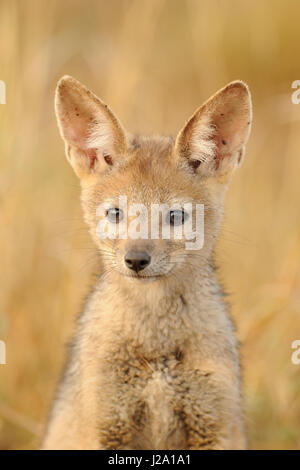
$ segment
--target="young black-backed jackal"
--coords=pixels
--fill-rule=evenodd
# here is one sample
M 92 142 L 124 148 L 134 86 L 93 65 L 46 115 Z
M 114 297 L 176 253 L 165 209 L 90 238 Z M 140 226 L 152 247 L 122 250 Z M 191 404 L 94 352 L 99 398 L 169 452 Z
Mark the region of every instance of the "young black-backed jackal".
M 65 371 L 59 386 L 42 446 L 46 449 L 244 449 L 245 445 L 241 399 L 238 344 L 213 267 L 212 256 L 222 217 L 224 197 L 232 175 L 242 160 L 251 125 L 251 100 L 247 86 L 239 81 L 232 82 L 217 93 L 195 112 L 175 139 L 168 137 L 137 137 L 128 133 L 107 105 L 75 79 L 65 75 L 59 82 L 56 93 L 56 111 L 60 132 L 65 144 L 67 158 L 81 181 L 84 216 L 102 257 L 103 271 L 78 321 Z M 130 205 L 139 204 L 148 210 L 152 205 L 161 205 L 170 209 L 160 214 L 160 225 L 170 226 L 170 237 L 130 237 L 128 225 L 133 219 L 120 205 L 120 196 Z M 204 207 L 203 242 L 198 248 L 187 249 L 187 236 L 176 237 L 174 231 L 195 219 L 195 211 L 186 214 L 187 204 Z M 120 225 L 127 218 L 127 227 L 122 236 L 106 238 L 98 232 L 100 206 L 105 207 L 103 219 L 107 227 Z

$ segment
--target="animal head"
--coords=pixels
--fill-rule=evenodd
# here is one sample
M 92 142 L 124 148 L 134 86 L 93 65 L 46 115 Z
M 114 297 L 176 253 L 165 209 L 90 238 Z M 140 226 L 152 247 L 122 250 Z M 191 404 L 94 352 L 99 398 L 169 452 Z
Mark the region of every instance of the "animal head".
M 176 137 L 137 137 L 127 132 L 119 120 L 105 103 L 73 77 L 65 76 L 59 81 L 56 92 L 55 106 L 60 133 L 64 141 L 67 158 L 81 182 L 82 192 L 81 196 L 85 219 L 102 256 L 105 267 L 110 271 L 136 282 L 162 280 L 174 276 L 178 279 L 185 272 L 191 273 L 195 266 L 205 268 L 210 257 L 218 232 L 222 214 L 224 196 L 233 173 L 241 164 L 250 130 L 252 116 L 250 94 L 247 86 L 241 81 L 232 82 L 215 94 L 194 113 Z

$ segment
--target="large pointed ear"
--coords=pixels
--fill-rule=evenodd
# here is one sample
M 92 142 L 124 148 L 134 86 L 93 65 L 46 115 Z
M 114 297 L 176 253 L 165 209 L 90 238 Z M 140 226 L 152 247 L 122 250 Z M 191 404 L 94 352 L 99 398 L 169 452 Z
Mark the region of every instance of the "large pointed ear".
M 65 143 L 66 153 L 67 157 L 78 176 L 83 179 L 104 174 L 113 168 L 122 164 L 127 147 L 126 135 L 121 124 L 106 104 L 79 82 L 70 76 L 64 76 L 58 83 L 56 91 L 55 102 L 55 109 L 60 133 Z
M 247 85 L 240 81 L 234 81 L 219 91 L 198 109 L 188 121 L 177 137 L 175 147 L 175 154 L 176 162 L 179 167 L 188 169 L 191 173 L 206 176 L 216 176 L 223 182 L 229 180 L 233 172 L 241 163 L 251 128 L 252 112 L 251 98 Z

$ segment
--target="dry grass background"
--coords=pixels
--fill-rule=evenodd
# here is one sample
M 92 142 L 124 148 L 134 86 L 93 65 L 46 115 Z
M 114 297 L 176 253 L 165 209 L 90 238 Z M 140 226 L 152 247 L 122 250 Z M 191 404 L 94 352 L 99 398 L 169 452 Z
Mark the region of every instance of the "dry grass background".
M 131 131 L 175 133 L 199 104 L 228 81 L 239 78 L 248 82 L 253 93 L 254 109 L 254 125 L 244 164 L 232 184 L 227 201 L 227 212 L 218 252 L 221 279 L 228 291 L 242 346 L 248 432 L 250 448 L 300 449 L 300 367 L 291 363 L 291 342 L 300 338 L 300 182 L 300 107 L 291 103 L 291 82 L 300 78 L 299 50 L 299 1 L 221 0 L 142 0 L 80 1 L 0 0 L 0 79 L 7 83 L 7 105 L 0 105 L 0 286 L 0 338 L 7 343 L 7 365 L 0 367 L 0 448 L 34 448 L 47 413 L 64 354 L 63 345 L 69 337 L 73 320 L 91 283 L 91 274 L 95 266 L 95 252 L 81 220 L 78 183 L 64 156 L 63 144 L 58 135 L 53 110 L 53 95 L 56 82 L 65 73 L 71 74 L 88 85 L 108 103 Z

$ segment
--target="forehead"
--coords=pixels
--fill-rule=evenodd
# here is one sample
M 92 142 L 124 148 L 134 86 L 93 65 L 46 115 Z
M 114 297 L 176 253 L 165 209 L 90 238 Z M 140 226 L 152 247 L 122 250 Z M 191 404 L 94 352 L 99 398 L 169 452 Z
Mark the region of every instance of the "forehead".
M 188 202 L 192 200 L 204 198 L 205 193 L 204 189 L 199 181 L 196 183 L 191 176 L 176 168 L 173 156 L 173 152 L 174 142 L 172 138 L 164 137 L 136 138 L 131 139 L 128 162 L 124 167 L 100 181 L 95 189 L 101 199 L 112 199 L 123 195 L 127 197 L 130 202 L 147 204 L 154 203 Z

